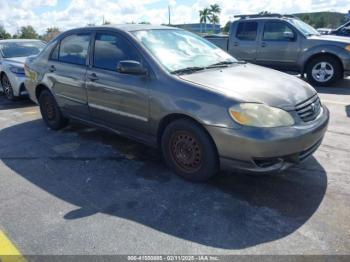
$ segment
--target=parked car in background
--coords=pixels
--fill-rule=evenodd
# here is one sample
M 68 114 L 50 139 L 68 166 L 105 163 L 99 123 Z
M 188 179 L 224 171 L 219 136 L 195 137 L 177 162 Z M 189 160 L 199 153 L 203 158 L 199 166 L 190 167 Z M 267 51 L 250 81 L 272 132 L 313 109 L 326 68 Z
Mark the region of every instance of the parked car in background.
M 317 28 L 317 31 L 322 35 L 327 35 L 331 34 L 334 30 L 335 29 L 327 28 Z
M 7 99 L 12 100 L 19 96 L 27 94 L 26 89 L 24 85 L 25 76 L 24 71 L 24 62 L 27 57 L 32 55 L 36 55 L 44 48 L 45 44 L 44 42 L 38 40 L 26 39 L 12 39 L 10 40 L 0 40 L 0 81 L 2 89 Z
M 350 37 L 350 21 L 348 22 L 336 29 L 331 32 L 332 35 L 336 35 L 341 36 Z
M 69 118 L 111 130 L 117 133 L 156 147 L 161 148 L 166 162 L 179 175 L 189 180 L 200 181 L 210 178 L 221 168 L 226 169 L 238 168 L 256 172 L 280 171 L 309 157 L 320 145 L 328 124 L 329 113 L 326 107 L 322 105 L 316 91 L 307 83 L 295 77 L 263 67 L 240 62 L 227 53 L 201 37 L 181 29 L 169 27 L 145 25 L 127 25 L 90 27 L 71 30 L 62 34 L 54 40 L 36 57 L 27 59 L 25 70 L 28 77 L 25 82 L 31 99 L 39 104 L 43 119 L 50 128 L 56 130 L 66 126 Z
M 268 15 L 249 15 L 237 16 L 238 20 L 234 21 L 231 25 L 228 38 L 215 39 L 207 38 L 220 47 L 224 46 L 226 51 L 238 59 L 284 71 L 296 72 L 303 75 L 306 74 L 308 79 L 313 85 L 322 86 L 327 86 L 350 74 L 350 38 L 340 37 L 329 35 L 321 35 L 316 29 L 296 18 L 292 16 L 285 16 L 277 14 L 272 14 Z M 217 41 L 221 41 L 220 45 Z

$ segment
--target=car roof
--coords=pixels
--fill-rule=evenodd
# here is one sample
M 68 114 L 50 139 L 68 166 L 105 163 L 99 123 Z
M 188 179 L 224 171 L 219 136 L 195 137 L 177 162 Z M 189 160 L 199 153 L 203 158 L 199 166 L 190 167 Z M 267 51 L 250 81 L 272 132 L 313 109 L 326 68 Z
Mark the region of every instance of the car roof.
M 95 30 L 102 29 L 117 29 L 123 31 L 129 32 L 143 30 L 161 30 L 168 29 L 173 30 L 177 29 L 178 30 L 182 30 L 182 29 L 175 27 L 158 25 L 144 24 L 107 24 L 109 25 L 95 26 L 91 26 L 76 28 L 66 31 L 66 32 L 78 30 L 87 30 L 91 29 Z
M 242 18 L 235 21 L 256 21 L 273 20 L 278 20 L 289 21 L 294 19 L 298 19 L 297 18 L 285 17 L 250 17 L 252 18 L 248 17 L 246 18 Z
M 4 40 L 0 40 L 0 43 L 5 43 L 10 42 L 8 43 L 13 42 L 31 42 L 36 41 L 40 41 L 42 40 L 34 39 L 2 39 Z

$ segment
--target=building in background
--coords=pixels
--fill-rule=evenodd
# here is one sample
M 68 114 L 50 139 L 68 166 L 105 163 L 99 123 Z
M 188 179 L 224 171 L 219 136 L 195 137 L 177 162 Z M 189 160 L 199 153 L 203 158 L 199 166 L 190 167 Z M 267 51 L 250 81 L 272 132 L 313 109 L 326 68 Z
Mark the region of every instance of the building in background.
M 221 28 L 220 24 L 215 24 L 215 27 L 213 27 L 213 24 L 207 24 L 206 27 L 206 31 L 204 24 L 198 23 L 193 23 L 191 24 L 181 24 L 171 25 L 173 26 L 184 29 L 190 31 L 194 33 L 196 33 L 211 34 L 209 33 L 217 34 L 221 32 Z

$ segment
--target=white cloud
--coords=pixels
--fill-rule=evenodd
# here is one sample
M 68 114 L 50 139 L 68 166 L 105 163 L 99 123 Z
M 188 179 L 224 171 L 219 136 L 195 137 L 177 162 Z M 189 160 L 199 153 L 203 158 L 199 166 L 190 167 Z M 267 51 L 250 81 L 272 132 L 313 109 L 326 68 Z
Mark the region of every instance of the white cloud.
M 168 10 L 167 6 L 171 4 L 171 23 L 185 23 L 198 22 L 198 11 L 203 8 L 215 3 L 219 4 L 222 9 L 221 20 L 221 24 L 225 24 L 229 20 L 235 15 L 245 13 L 253 13 L 264 11 L 287 13 L 318 11 L 337 11 L 346 12 L 350 7 L 349 0 L 244 0 L 198 0 L 188 1 L 192 4 L 180 4 L 174 0 L 72 0 L 64 10 L 57 11 L 54 7 L 58 4 L 58 0 L 0 0 L 0 23 L 4 25 L 7 30 L 14 34 L 21 26 L 28 25 L 32 25 L 39 33 L 43 33 L 47 27 L 56 26 L 63 30 L 75 27 L 84 26 L 89 23 L 102 24 L 103 15 L 109 22 L 116 23 L 135 22 L 148 21 L 155 24 L 167 23 L 168 19 Z M 36 14 L 36 8 L 43 7 L 50 7 L 49 11 L 40 14 Z M 161 8 L 157 7 L 157 3 L 160 4 Z

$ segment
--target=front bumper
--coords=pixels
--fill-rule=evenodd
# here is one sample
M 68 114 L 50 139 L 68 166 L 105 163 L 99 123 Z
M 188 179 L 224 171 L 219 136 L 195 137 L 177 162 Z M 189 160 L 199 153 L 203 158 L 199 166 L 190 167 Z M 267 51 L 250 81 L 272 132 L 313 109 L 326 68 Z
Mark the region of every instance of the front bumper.
M 344 77 L 346 77 L 350 76 L 350 58 L 348 59 L 344 59 L 343 62 L 344 73 Z
M 11 72 L 6 72 L 6 74 L 8 77 L 10 82 L 15 96 L 23 96 L 28 95 L 24 84 L 25 80 L 25 75 L 19 74 L 15 74 Z
M 243 127 L 239 129 L 233 129 L 207 126 L 208 131 L 212 137 L 216 145 L 220 159 L 221 168 L 226 170 L 239 169 L 256 172 L 264 172 L 281 171 L 308 158 L 318 148 L 321 143 L 327 128 L 329 119 L 329 110 L 323 105 L 323 111 L 318 118 L 313 121 L 289 127 L 267 128 Z

